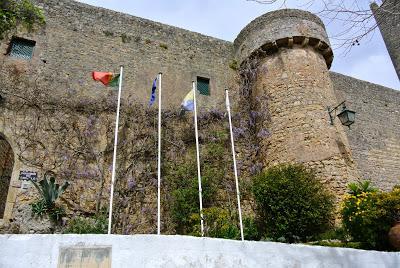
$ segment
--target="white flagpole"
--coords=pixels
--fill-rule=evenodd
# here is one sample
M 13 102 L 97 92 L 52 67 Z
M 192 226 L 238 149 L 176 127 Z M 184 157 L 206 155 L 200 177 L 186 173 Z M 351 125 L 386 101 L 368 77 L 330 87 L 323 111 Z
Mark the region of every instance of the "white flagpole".
M 242 217 L 240 199 L 240 194 L 239 189 L 238 178 L 236 162 L 233 133 L 232 128 L 231 115 L 229 97 L 228 89 L 226 89 L 226 103 L 228 114 L 230 131 L 231 141 L 231 147 L 233 158 L 234 173 L 236 186 L 237 197 L 239 216 L 240 228 L 241 236 L 241 240 L 244 241 L 243 226 L 242 221 Z
M 161 178 L 161 103 L 162 77 L 162 73 L 159 73 L 159 94 L 158 99 L 159 103 L 158 104 L 159 108 L 158 117 L 158 200 L 157 204 L 158 208 L 157 223 L 157 234 L 160 235 L 160 198 Z
M 112 175 L 111 185 L 110 198 L 109 215 L 108 224 L 108 234 L 111 234 L 112 220 L 112 214 L 113 200 L 114 188 L 115 176 L 116 162 L 117 152 L 118 136 L 119 120 L 120 104 L 122 87 L 123 67 L 122 65 L 120 68 L 119 86 L 118 97 L 117 109 L 116 120 L 115 130 L 114 149 L 113 154 Z
M 199 199 L 200 208 L 201 228 L 201 236 L 204 237 L 204 224 L 203 217 L 202 198 L 202 191 L 201 180 L 200 165 L 199 148 L 198 135 L 197 118 L 197 114 L 196 95 L 196 84 L 193 80 L 192 84 L 193 86 L 193 90 L 194 110 L 194 116 L 195 128 L 196 148 L 197 163 L 198 177 Z

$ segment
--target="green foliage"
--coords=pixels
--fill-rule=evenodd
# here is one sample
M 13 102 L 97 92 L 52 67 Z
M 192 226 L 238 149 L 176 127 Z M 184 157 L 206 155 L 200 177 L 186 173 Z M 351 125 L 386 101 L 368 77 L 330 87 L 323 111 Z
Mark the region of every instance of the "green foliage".
M 229 136 L 229 133 L 225 130 L 214 130 L 216 131 L 212 131 L 211 134 L 214 137 L 218 140 L 220 141 L 224 141 L 228 140 Z
M 391 227 L 400 211 L 400 188 L 396 187 L 390 192 L 369 191 L 369 189 L 364 187 L 361 191 L 354 191 L 354 186 L 349 186 L 350 190 L 348 195 L 346 195 L 343 201 L 341 212 L 343 225 L 354 241 L 361 242 L 363 248 L 368 249 L 386 250 L 390 248 L 387 235 Z
M 74 218 L 69 222 L 67 227 L 64 233 L 85 234 L 103 234 L 107 233 L 108 222 L 107 221 L 107 217 L 105 213 L 99 213 L 99 214 L 92 217 L 78 217 Z
M 131 41 L 131 37 L 127 35 L 124 33 L 122 34 L 120 35 L 122 36 L 120 36 L 123 43 L 129 43 Z
M 41 217 L 47 214 L 47 209 L 46 204 L 43 200 L 39 200 L 31 204 L 31 206 L 33 214 L 37 215 Z
M 194 151 L 189 149 L 187 153 L 187 159 L 183 162 L 179 163 L 175 163 L 167 168 L 166 173 L 166 179 L 169 183 L 172 190 L 171 210 L 171 214 L 177 233 L 182 234 L 193 234 L 194 227 L 197 223 L 194 219 L 194 214 L 199 215 L 199 197 L 197 173 L 197 166 L 195 160 Z M 202 183 L 202 192 L 203 208 L 210 208 L 217 205 L 216 198 L 219 187 L 225 176 L 225 169 L 221 167 L 224 159 L 225 149 L 222 143 L 212 142 L 214 143 L 204 144 L 201 151 Z M 221 220 L 216 218 L 211 214 L 216 211 L 211 209 L 208 222 L 210 223 L 214 220 Z M 210 231 L 213 236 L 214 231 Z
M 209 208 L 203 209 L 203 215 L 205 227 L 204 232 L 207 237 L 221 238 L 232 239 L 240 239 L 240 231 L 237 225 L 238 220 L 237 215 L 233 215 L 229 210 L 221 208 L 215 207 L 211 207 Z M 201 236 L 201 232 L 200 217 L 199 213 L 195 213 L 191 215 L 190 220 L 192 227 L 192 232 L 189 234 L 196 236 Z
M 254 218 L 250 217 L 247 217 L 243 218 L 243 227 L 244 239 L 246 240 L 250 240 L 257 241 L 261 239 L 261 235 L 259 231 L 259 229 L 256 222 Z
M 355 196 L 362 193 L 371 192 L 377 192 L 377 189 L 373 187 L 372 186 L 370 182 L 371 181 L 362 181 L 364 182 L 350 183 L 348 185 L 349 191 L 347 192 L 351 195 L 353 195 Z
M 63 208 L 55 205 L 51 207 L 47 206 L 46 202 L 43 200 L 39 200 L 31 204 L 32 212 L 35 215 L 42 217 L 45 215 L 48 215 L 50 219 L 54 222 L 59 222 L 61 219 L 65 214 L 65 212 Z
M 260 230 L 264 237 L 270 237 L 275 240 L 289 242 L 306 241 L 328 230 L 331 226 L 331 221 L 333 214 L 333 196 L 325 190 L 322 184 L 318 181 L 313 173 L 305 169 L 305 167 L 298 165 L 281 165 L 271 168 L 254 178 L 252 188 L 258 210 L 258 214 L 260 222 Z
M 169 176 L 170 178 L 174 178 L 174 190 L 172 192 L 172 196 L 173 200 L 171 210 L 173 220 L 177 226 L 178 233 L 185 234 L 189 232 L 192 228 L 191 216 L 195 213 L 199 214 L 199 198 L 197 174 L 197 168 L 195 162 L 189 160 L 187 163 L 175 166 L 173 171 L 170 171 Z M 217 188 L 215 184 L 215 180 L 218 176 L 213 172 L 219 172 L 219 170 L 205 169 L 202 176 L 202 184 L 203 204 L 206 205 L 211 203 L 216 192 Z
M 166 44 L 162 43 L 158 45 L 160 46 L 159 47 L 164 49 L 168 49 L 168 46 Z
M 347 242 L 349 239 L 348 235 L 346 231 L 343 227 L 340 226 L 333 229 L 328 230 L 328 231 L 321 234 L 316 237 L 317 240 L 339 240 L 343 242 Z
M 236 60 L 232 60 L 229 64 L 229 67 L 233 70 L 238 70 L 238 62 Z
M 334 241 L 324 240 L 322 241 L 312 242 L 308 244 L 313 245 L 323 246 L 332 247 L 336 247 L 347 248 L 362 249 L 362 247 L 361 243 L 357 242 L 345 242 L 336 240 Z
M 110 31 L 106 30 L 103 31 L 103 32 L 106 37 L 113 37 L 114 35 L 114 33 Z
M 61 186 L 61 188 L 59 184 L 55 183 L 55 179 L 54 177 L 50 177 L 50 181 L 48 181 L 46 177 L 38 183 L 34 181 L 31 181 L 35 187 L 38 191 L 42 198 L 42 199 L 47 207 L 51 207 L 55 205 L 55 202 L 61 195 L 66 189 L 69 185 L 69 184 L 70 183 L 66 182 Z
M 66 190 L 70 183 L 66 182 L 61 186 L 55 183 L 55 178 L 50 176 L 50 181 L 46 177 L 38 183 L 34 181 L 31 181 L 35 187 L 38 191 L 41 199 L 31 204 L 32 211 L 35 215 L 42 216 L 46 213 L 53 221 L 58 222 L 65 213 L 63 208 L 56 205 L 56 201 L 62 194 Z
M 32 31 L 35 25 L 43 25 L 45 22 L 45 18 L 41 9 L 35 6 L 31 1 L 27 0 L 15 1 L 17 0 L 2 0 L 0 4 L 0 39 L 3 39 L 7 33 L 11 30 L 15 28 L 20 24 L 24 26 L 28 31 Z
M 226 151 L 225 147 L 222 144 L 218 143 L 211 143 L 206 145 L 201 154 L 202 158 L 203 159 L 207 162 L 210 162 L 210 164 L 215 163 L 223 158 Z

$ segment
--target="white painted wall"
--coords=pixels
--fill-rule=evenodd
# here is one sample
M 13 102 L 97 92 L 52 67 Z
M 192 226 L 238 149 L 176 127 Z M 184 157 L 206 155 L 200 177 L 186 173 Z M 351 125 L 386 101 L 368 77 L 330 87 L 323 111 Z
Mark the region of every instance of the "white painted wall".
M 0 235 L 0 268 L 29 267 L 40 268 L 57 267 L 59 251 L 60 247 L 77 247 L 112 246 L 112 267 L 221 267 L 225 268 L 232 267 L 332 267 L 387 267 L 400 268 L 400 252 L 391 252 L 393 253 L 349 249 L 287 244 L 270 242 L 237 241 L 207 238 L 198 238 L 186 236 L 172 236 L 138 235 L 130 236 L 110 235 Z

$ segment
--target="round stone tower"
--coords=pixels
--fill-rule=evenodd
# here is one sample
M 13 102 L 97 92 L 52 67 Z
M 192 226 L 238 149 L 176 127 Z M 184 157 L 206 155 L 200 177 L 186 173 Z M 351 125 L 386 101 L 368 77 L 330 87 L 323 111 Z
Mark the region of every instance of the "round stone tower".
M 234 43 L 236 57 L 242 69 L 248 66 L 254 66 L 251 84 L 249 100 L 253 103 L 253 109 L 258 110 L 261 117 L 257 124 L 258 131 L 268 130 L 269 135 L 260 135 L 260 150 L 262 159 L 266 167 L 281 163 L 302 163 L 315 169 L 319 178 L 325 183 L 337 194 L 342 194 L 346 189 L 346 184 L 357 179 L 358 173 L 351 155 L 346 134 L 338 119 L 331 126 L 327 107 L 335 107 L 338 103 L 335 96 L 329 73 L 329 69 L 333 59 L 333 53 L 329 43 L 324 25 L 318 17 L 308 12 L 297 10 L 287 9 L 268 13 L 254 20 L 241 31 Z

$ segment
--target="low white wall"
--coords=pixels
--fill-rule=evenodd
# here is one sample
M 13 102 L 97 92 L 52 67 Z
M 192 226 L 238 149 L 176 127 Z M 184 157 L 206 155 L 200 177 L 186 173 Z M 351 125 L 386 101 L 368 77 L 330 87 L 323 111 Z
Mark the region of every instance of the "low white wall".
M 356 267 L 387 267 L 400 268 L 400 252 L 393 253 L 349 249 L 287 244 L 270 242 L 239 241 L 183 236 L 136 235 L 132 236 L 109 235 L 0 235 L 0 268 L 29 267 L 41 268 L 58 266 L 60 249 L 68 247 L 88 248 L 101 247 L 111 247 L 111 259 L 112 267 L 250 267 Z

